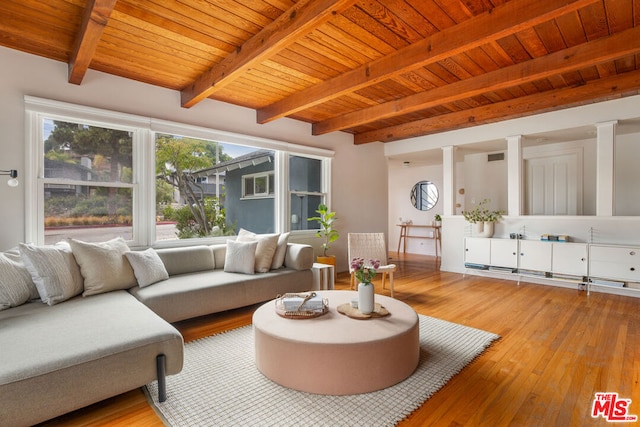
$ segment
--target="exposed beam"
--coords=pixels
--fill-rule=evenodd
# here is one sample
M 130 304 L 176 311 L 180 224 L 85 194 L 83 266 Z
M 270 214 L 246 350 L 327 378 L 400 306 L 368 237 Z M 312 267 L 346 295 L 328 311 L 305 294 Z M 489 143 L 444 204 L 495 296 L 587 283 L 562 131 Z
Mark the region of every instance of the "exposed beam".
M 472 126 L 510 119 L 592 103 L 625 96 L 640 94 L 640 71 L 632 71 L 626 73 L 588 82 L 580 86 L 547 91 L 510 100 L 448 114 L 440 115 L 425 119 L 355 135 L 354 144 L 362 144 L 378 141 L 387 142 Z
M 302 91 L 259 110 L 257 114 L 257 122 L 264 123 L 286 116 L 382 81 L 389 78 L 439 61 L 463 52 L 518 32 L 525 28 L 534 26 L 602 0 L 514 0 L 410 45 L 391 54 Z
M 353 5 L 358 0 L 300 0 L 288 10 L 248 40 L 244 44 L 218 64 L 209 69 L 181 92 L 181 102 L 183 107 L 189 108 L 232 82 L 256 64 L 274 55 L 281 49 L 293 43 L 301 37 L 306 35 L 322 24 L 326 22 L 345 9 Z
M 80 85 L 88 69 L 104 29 L 107 24 L 117 0 L 88 0 L 85 8 L 83 12 L 81 27 L 79 32 L 74 42 L 74 47 L 68 65 L 68 82 L 74 84 Z
M 448 103 L 507 88 L 575 70 L 640 52 L 640 27 L 635 27 L 608 37 L 602 38 L 522 63 L 511 66 L 403 98 L 356 111 L 313 124 L 313 134 L 318 135 L 350 128 L 372 122 L 410 113 Z

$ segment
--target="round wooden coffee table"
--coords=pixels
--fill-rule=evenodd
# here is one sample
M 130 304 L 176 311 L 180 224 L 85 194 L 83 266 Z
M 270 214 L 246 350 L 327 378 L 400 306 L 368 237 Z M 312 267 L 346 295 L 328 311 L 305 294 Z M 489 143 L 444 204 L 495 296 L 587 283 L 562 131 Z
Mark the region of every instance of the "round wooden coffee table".
M 365 393 L 386 388 L 403 380 L 412 374 L 419 362 L 419 330 L 418 315 L 409 305 L 395 299 L 376 294 L 376 301 L 390 311 L 388 316 L 363 320 L 353 319 L 337 312 L 336 307 L 357 297 L 357 291 L 321 291 L 317 293 L 329 301 L 329 312 L 319 317 L 307 319 L 287 319 L 276 314 L 274 301 L 266 303 L 257 309 L 253 316 L 253 326 L 255 345 L 255 358 L 257 367 L 264 375 L 280 385 L 302 391 L 319 394 L 342 395 Z

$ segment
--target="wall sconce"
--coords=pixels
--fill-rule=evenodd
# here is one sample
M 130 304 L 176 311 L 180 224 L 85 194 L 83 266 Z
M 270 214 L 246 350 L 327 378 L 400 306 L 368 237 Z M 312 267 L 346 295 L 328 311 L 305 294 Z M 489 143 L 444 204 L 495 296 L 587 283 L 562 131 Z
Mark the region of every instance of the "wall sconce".
M 0 175 L 3 175 L 10 176 L 10 178 L 7 183 L 9 186 L 13 187 L 17 187 L 19 184 L 18 179 L 17 181 L 18 174 L 17 170 L 0 170 Z

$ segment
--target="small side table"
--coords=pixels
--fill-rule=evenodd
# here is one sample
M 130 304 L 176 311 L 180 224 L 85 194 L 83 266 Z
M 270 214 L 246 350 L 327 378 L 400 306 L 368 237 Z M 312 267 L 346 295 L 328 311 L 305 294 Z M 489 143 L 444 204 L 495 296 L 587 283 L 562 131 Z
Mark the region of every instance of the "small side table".
M 314 263 L 312 267 L 314 285 L 313 286 L 313 290 L 333 290 L 335 282 L 334 279 L 334 268 L 332 265 L 319 263 Z

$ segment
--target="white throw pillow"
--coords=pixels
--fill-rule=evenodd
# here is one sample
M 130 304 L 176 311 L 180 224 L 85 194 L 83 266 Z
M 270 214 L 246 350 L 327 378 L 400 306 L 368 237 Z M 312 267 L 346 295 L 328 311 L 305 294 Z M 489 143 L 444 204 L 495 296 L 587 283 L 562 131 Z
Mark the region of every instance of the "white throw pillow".
M 273 257 L 273 260 L 271 265 L 271 269 L 278 269 L 283 267 L 286 255 L 288 240 L 290 233 L 289 232 L 280 234 L 278 239 L 276 251 Z
M 69 242 L 84 279 L 84 289 L 83 296 L 87 296 L 122 289 L 128 289 L 138 284 L 132 268 L 125 256 L 129 249 L 124 239 L 119 237 L 103 243 L 88 243 L 69 238 Z
M 258 243 L 257 241 L 249 242 L 239 242 L 228 239 L 225 261 L 224 271 L 247 274 L 254 274 L 255 270 L 255 256 Z
M 131 251 L 124 253 L 132 267 L 139 286 L 142 288 L 169 278 L 169 276 L 164 264 L 161 259 L 153 248 L 148 248 L 147 250 L 138 252 L 139 251 Z
M 64 242 L 60 242 L 53 246 L 37 246 L 29 244 L 19 244 L 20 251 L 23 261 L 35 284 L 42 301 L 50 306 L 67 300 L 83 292 L 83 277 L 69 245 Z
M 38 292 L 29 272 L 25 266 L 17 249 L 14 249 L 0 254 L 0 310 L 2 310 L 21 305 L 34 298 L 38 298 Z
M 257 241 L 258 243 L 255 256 L 255 265 L 254 267 L 256 272 L 264 273 L 270 270 L 274 255 L 276 251 L 279 237 L 279 234 L 265 234 L 259 235 L 241 228 L 235 241 L 242 242 L 246 242 Z

